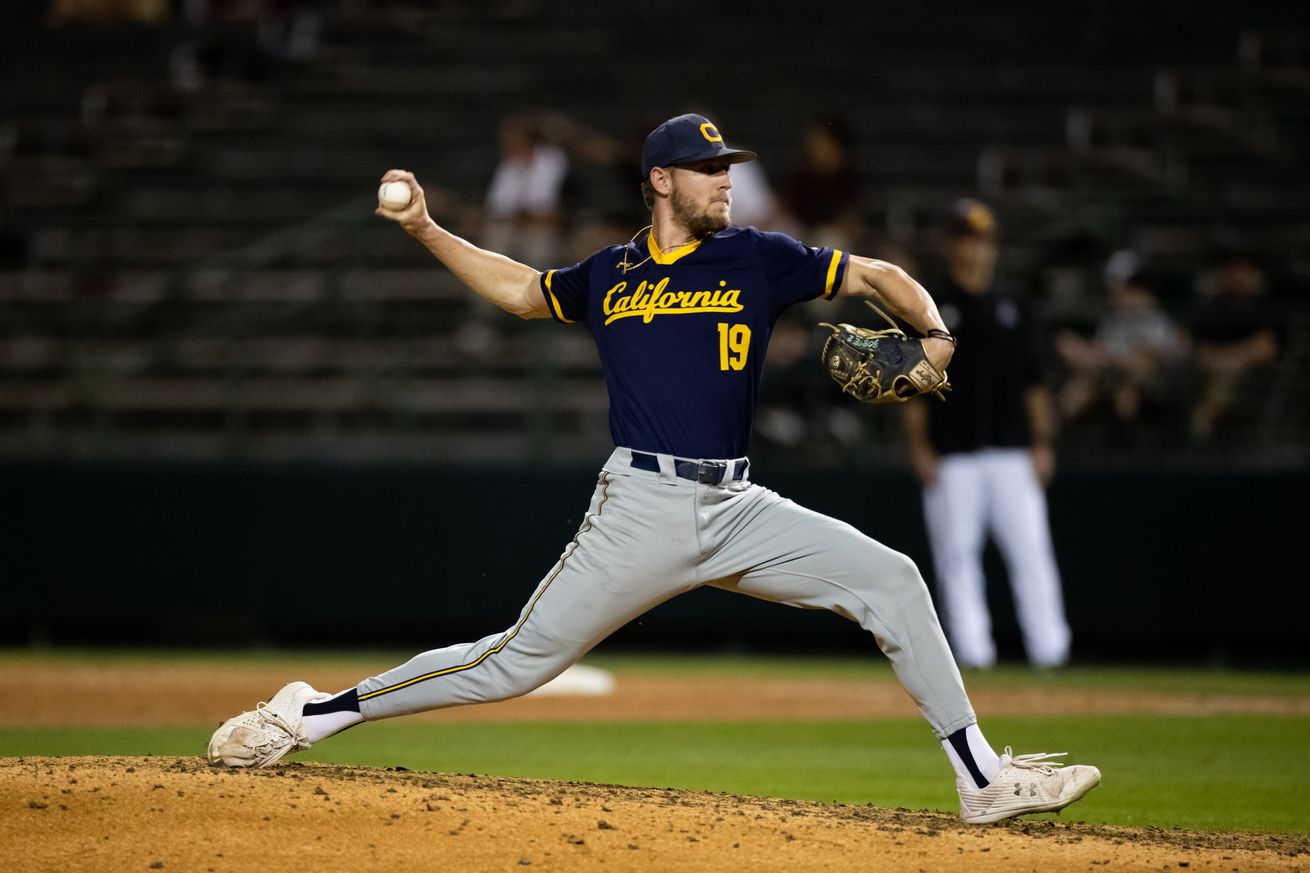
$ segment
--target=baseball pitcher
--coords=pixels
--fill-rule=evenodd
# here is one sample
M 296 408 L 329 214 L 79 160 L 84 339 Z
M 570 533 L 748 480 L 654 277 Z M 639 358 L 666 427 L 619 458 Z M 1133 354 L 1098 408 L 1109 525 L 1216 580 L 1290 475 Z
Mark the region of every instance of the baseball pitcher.
M 970 822 L 991 822 L 1017 815 L 1057 810 L 1084 796 L 1101 778 L 1094 766 L 1061 766 L 1048 755 L 996 754 L 981 731 L 920 573 L 912 561 L 841 521 L 805 509 L 754 482 L 746 452 L 763 365 L 773 325 L 784 308 L 810 299 L 855 295 L 878 302 L 925 337 L 871 336 L 843 324 L 825 350 L 825 366 L 854 395 L 875 403 L 942 391 L 954 345 L 930 296 L 897 266 L 731 223 L 731 165 L 756 158 L 754 152 L 728 147 L 715 123 L 690 113 L 667 120 L 648 135 L 643 147 L 641 187 L 652 221 L 629 242 L 602 249 L 576 265 L 542 271 L 472 245 L 433 222 L 416 177 L 402 170 L 387 171 L 382 182 L 408 184 L 412 198 L 402 209 L 380 204 L 378 214 L 401 225 L 477 295 L 521 318 L 543 318 L 588 329 L 597 346 L 609 393 L 611 430 L 616 448 L 602 467 L 586 514 L 578 531 L 507 629 L 480 640 L 437 648 L 332 696 L 298 681 L 217 729 L 207 749 L 211 763 L 259 768 L 361 722 L 524 695 L 558 675 L 616 629 L 671 597 L 707 585 L 791 606 L 833 610 L 869 631 L 935 733 L 955 771 L 962 818 Z

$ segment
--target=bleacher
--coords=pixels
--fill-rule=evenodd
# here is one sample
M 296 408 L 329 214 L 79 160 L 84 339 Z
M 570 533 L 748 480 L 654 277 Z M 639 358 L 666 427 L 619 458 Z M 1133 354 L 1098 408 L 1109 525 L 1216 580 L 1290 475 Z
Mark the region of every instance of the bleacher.
M 778 173 L 796 149 L 799 125 L 812 110 L 836 108 L 852 119 L 867 180 L 870 238 L 897 241 L 927 270 L 936 265 L 935 219 L 951 198 L 976 193 L 996 206 L 1006 230 L 1005 269 L 1032 280 L 1057 323 L 1085 324 L 1096 308 L 1101 262 L 1093 256 L 1055 262 L 1050 253 L 1067 240 L 1089 238 L 1106 250 L 1130 241 L 1172 286 L 1169 305 L 1184 321 L 1193 300 L 1192 276 L 1208 264 L 1217 223 L 1238 227 L 1302 284 L 1310 272 L 1310 40 L 1280 5 L 1191 11 L 1184 26 L 1143 20 L 1128 2 L 1101 3 L 1094 18 L 1004 2 L 964 17 L 949 3 L 916 4 L 832 26 L 810 10 L 729 18 L 696 31 L 697 18 L 645 9 L 619 13 L 604 3 L 423 4 L 396 0 L 346 0 L 326 6 L 320 46 L 312 58 L 281 64 L 263 81 L 180 77 L 179 50 L 195 38 L 184 23 L 46 25 L 38 3 L 17 4 L 0 40 L 6 72 L 0 90 L 0 232 L 0 455 L 13 457 L 477 460 L 489 456 L 592 462 L 608 446 L 603 383 L 585 332 L 529 326 L 484 310 L 420 246 L 371 213 L 378 175 L 393 165 L 416 170 L 452 217 L 479 203 L 496 161 L 496 125 L 510 109 L 550 107 L 618 137 L 671 113 L 704 106 Z M 1310 314 L 1305 300 L 1280 300 L 1289 339 L 1269 390 L 1247 403 L 1238 440 L 1280 463 L 1305 463 L 1310 393 Z M 603 212 L 631 213 L 637 194 L 596 171 L 586 192 Z M 866 434 L 880 458 L 896 458 L 896 429 L 872 422 Z M 1184 448 L 1178 418 L 1166 418 L 1152 446 L 1173 456 Z M 1073 435 L 1071 449 L 1092 458 L 1104 448 L 1095 429 Z

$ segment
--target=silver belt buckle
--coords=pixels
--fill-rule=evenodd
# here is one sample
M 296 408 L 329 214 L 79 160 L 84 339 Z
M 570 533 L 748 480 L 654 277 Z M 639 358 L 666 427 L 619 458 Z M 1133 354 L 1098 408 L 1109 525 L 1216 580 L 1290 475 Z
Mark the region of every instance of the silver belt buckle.
M 725 474 L 727 465 L 716 462 L 701 462 L 698 467 L 697 481 L 701 484 L 710 485 L 717 485 L 722 482 Z

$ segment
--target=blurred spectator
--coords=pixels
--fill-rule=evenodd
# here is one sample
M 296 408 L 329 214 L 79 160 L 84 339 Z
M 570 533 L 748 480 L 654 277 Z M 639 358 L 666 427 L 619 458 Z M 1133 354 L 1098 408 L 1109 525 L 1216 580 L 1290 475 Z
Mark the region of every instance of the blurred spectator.
M 792 223 L 784 228 L 811 245 L 828 245 L 848 251 L 857 240 L 862 228 L 862 181 L 855 162 L 851 129 L 843 117 L 835 115 L 819 115 L 811 118 L 804 128 L 801 157 L 784 175 L 778 199 L 785 219 Z
M 640 155 L 646 134 L 663 119 L 645 118 L 627 127 L 626 131 L 618 135 L 589 126 L 558 112 L 551 111 L 540 116 L 546 139 L 561 146 L 579 168 L 600 167 L 606 172 L 590 180 L 596 191 L 588 191 L 587 202 L 600 212 L 599 221 L 626 231 L 625 239 L 649 222 L 650 214 L 639 198 L 634 199 L 630 194 L 641 182 Z M 617 237 L 607 240 L 604 244 L 613 243 Z
M 484 229 L 482 245 L 529 264 L 547 263 L 555 259 L 561 247 L 561 233 L 564 220 L 564 190 L 569 171 L 569 159 L 563 148 L 546 140 L 540 118 L 531 113 L 516 113 L 506 116 L 501 123 L 499 142 L 500 158 L 485 196 L 486 224 Z
M 1065 618 L 1060 578 L 1050 533 L 1044 489 L 1054 472 L 1054 418 L 1043 372 L 1042 336 L 1038 319 L 1024 300 L 1008 292 L 997 279 L 998 227 L 990 208 L 975 200 L 961 200 L 952 206 L 946 225 L 947 276 L 928 285 L 949 331 L 958 337 L 958 348 L 948 370 L 953 389 L 945 404 L 929 397 L 904 404 L 904 420 L 911 463 L 923 487 L 925 521 L 933 555 L 945 629 L 960 664 L 983 669 L 995 664 L 996 654 L 983 574 L 983 550 L 988 535 L 994 538 L 1006 566 L 1028 659 L 1035 666 L 1054 667 L 1066 662 L 1072 637 Z
M 1135 422 L 1145 397 L 1161 397 L 1184 349 L 1183 336 L 1171 318 L 1159 308 L 1158 300 L 1144 280 L 1136 254 L 1126 250 L 1116 253 L 1106 266 L 1105 275 L 1109 309 L 1100 318 L 1094 335 L 1087 339 L 1068 329 L 1056 337 L 1056 352 L 1069 373 L 1056 398 L 1062 419 L 1069 421 L 1084 415 L 1099 399 L 1108 398 L 1116 421 L 1124 426 Z
M 508 113 L 501 119 L 499 131 L 499 158 L 482 202 L 480 244 L 531 266 L 558 261 L 569 250 L 564 233 L 566 225 L 565 187 L 570 175 L 570 160 L 561 142 L 572 142 L 580 148 L 586 148 L 584 128 L 555 113 L 524 111 Z M 494 356 L 503 345 L 498 309 L 479 297 L 470 297 L 466 318 L 455 334 L 454 342 L 461 352 L 475 358 Z M 603 142 L 593 142 L 592 149 L 604 148 Z
M 639 157 L 645 131 L 633 133 L 627 138 L 616 136 L 553 110 L 535 114 L 543 141 L 562 149 L 570 165 L 562 193 L 566 220 L 562 229 L 568 232 L 568 246 L 558 254 L 570 261 L 580 261 L 598 249 L 630 238 L 635 230 L 648 222 L 649 214 L 633 205 L 632 191 L 639 176 Z M 572 208 L 577 203 L 586 203 L 580 208 Z
M 1202 381 L 1190 421 L 1190 434 L 1197 443 L 1209 440 L 1217 422 L 1231 410 L 1249 373 L 1273 363 L 1279 352 L 1278 332 L 1267 306 L 1264 270 L 1252 252 L 1235 246 L 1222 254 L 1214 275 L 1215 285 L 1213 293 L 1198 309 L 1192 327 L 1193 357 Z

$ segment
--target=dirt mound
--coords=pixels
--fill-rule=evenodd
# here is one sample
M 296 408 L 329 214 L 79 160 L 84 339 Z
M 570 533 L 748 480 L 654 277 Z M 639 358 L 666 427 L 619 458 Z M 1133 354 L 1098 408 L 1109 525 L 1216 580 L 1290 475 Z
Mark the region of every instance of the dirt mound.
M 257 869 L 441 870 L 598 870 L 795 871 L 818 870 L 1048 871 L 1104 867 L 1115 870 L 1310 870 L 1310 841 L 1298 836 L 1225 834 L 1152 829 L 1140 830 L 1040 821 L 969 827 L 947 814 L 656 789 L 292 763 L 262 772 L 212 768 L 199 758 L 27 758 L 0 758 L 0 842 L 26 869 L 60 871 L 243 871 Z

